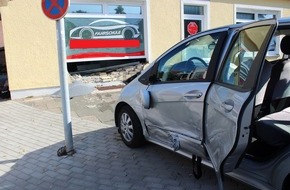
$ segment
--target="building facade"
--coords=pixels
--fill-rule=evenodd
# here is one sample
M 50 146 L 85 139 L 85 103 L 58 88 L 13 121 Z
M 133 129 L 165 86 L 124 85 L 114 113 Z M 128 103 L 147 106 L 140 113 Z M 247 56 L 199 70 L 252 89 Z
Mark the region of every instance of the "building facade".
M 8 80 L 12 99 L 50 94 L 56 91 L 59 86 L 57 40 L 61 37 L 65 38 L 66 44 L 66 55 L 68 67 L 78 64 L 109 63 L 111 65 L 138 60 L 152 62 L 166 50 L 189 35 L 208 29 L 224 25 L 270 18 L 290 17 L 290 0 L 238 0 L 118 0 L 70 0 L 70 7 L 64 19 L 65 33 L 61 36 L 57 36 L 56 27 L 56 21 L 48 19 L 42 12 L 41 1 L 37 0 L 24 1 L 18 0 L 0 0 L 0 5 Z M 275 52 L 275 41 L 273 41 L 273 49 L 268 56 L 278 56 L 279 52 Z

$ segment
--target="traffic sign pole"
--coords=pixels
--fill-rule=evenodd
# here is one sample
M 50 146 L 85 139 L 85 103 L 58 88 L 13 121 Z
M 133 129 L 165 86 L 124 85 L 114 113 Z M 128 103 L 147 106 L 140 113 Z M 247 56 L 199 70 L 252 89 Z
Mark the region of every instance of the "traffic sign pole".
M 61 19 L 56 21 L 57 33 L 58 56 L 59 64 L 59 72 L 61 87 L 61 94 L 62 100 L 63 116 L 64 128 L 65 142 L 65 146 L 66 150 L 65 150 L 67 154 L 71 154 L 75 153 L 73 145 L 72 130 L 72 125 L 70 107 L 70 103 L 69 92 L 67 74 L 67 67 L 65 49 L 65 41 L 64 37 L 65 33 L 64 26 L 64 20 L 62 17 Z
M 68 83 L 66 56 L 65 41 L 64 37 L 65 35 L 64 22 L 63 18 L 68 10 L 70 2 L 69 0 L 42 0 L 41 4 L 44 15 L 53 20 L 56 20 L 57 38 L 58 57 L 59 71 L 61 91 L 62 103 L 63 116 L 64 130 L 65 142 L 65 146 L 60 148 L 57 152 L 57 156 L 70 155 L 76 153 L 73 146 L 72 129 L 72 125 L 70 109 L 70 103 Z

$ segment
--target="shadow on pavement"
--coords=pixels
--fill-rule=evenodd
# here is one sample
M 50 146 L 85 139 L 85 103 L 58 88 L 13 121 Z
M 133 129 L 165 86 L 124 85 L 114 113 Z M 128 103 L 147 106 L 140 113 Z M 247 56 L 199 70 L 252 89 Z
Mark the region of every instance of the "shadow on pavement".
M 76 135 L 74 137 L 74 146 L 77 153 L 70 157 L 57 157 L 57 151 L 65 142 L 60 142 L 26 154 L 19 159 L 7 160 L 0 161 L 0 165 L 11 166 L 11 170 L 0 176 L 0 189 L 71 189 L 207 189 L 217 189 L 216 179 L 213 171 L 203 167 L 203 176 L 200 180 L 196 180 L 192 175 L 191 170 L 191 161 L 174 153 L 150 143 L 141 148 L 131 149 L 124 145 L 115 127 L 110 127 Z M 226 178 L 225 189 L 247 189 L 243 185 L 230 179 Z

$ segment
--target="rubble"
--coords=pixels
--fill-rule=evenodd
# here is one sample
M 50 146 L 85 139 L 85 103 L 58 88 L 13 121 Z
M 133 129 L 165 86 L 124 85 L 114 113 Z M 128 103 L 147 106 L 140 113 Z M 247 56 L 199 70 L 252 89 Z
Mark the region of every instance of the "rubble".
M 86 84 L 91 83 L 95 83 L 97 89 L 113 89 L 122 87 L 126 84 L 122 81 L 124 81 L 139 72 L 143 70 L 144 66 L 144 64 L 140 63 L 134 66 L 129 66 L 108 71 L 89 73 L 91 74 L 72 74 L 71 77 L 71 82 L 80 81 Z

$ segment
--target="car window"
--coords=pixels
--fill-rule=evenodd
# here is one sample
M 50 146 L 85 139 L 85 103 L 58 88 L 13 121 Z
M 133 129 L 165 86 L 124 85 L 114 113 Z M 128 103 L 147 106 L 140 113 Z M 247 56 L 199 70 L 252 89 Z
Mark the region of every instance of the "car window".
M 182 45 L 175 50 L 174 50 L 160 60 L 158 67 L 157 80 L 162 82 L 171 81 L 197 80 L 203 80 L 206 78 L 207 72 L 212 55 L 217 43 L 221 33 L 215 33 L 196 38 Z
M 102 27 L 113 26 L 125 24 L 126 23 L 121 22 L 117 20 L 98 20 L 96 21 L 95 21 L 89 24 L 90 26 L 94 26 L 99 27 L 97 26 Z
M 244 30 L 240 32 L 226 59 L 226 62 L 221 73 L 219 77 L 219 81 L 239 87 L 243 88 L 250 75 L 249 74 L 252 67 L 255 59 L 257 56 L 258 52 L 261 48 L 266 35 L 269 28 L 269 26 L 263 26 L 261 27 L 257 27 Z
M 108 21 L 100 21 L 102 22 L 94 23 L 96 26 L 112 26 L 116 24 L 117 23 L 115 23 Z

